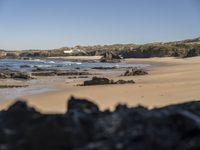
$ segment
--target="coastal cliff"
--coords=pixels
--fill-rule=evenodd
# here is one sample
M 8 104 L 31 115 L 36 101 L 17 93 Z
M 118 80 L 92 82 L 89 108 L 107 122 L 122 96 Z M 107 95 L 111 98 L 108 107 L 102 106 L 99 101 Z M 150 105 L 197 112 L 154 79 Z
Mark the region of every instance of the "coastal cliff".
M 45 50 L 31 50 L 11 51 L 13 52 L 7 51 L 0 51 L 0 58 L 6 58 L 4 57 L 13 58 L 21 58 L 32 57 L 30 58 L 39 57 L 52 57 L 73 56 L 86 56 L 105 55 L 108 51 L 120 56 L 124 58 L 140 58 L 161 57 L 190 57 L 199 56 L 200 54 L 200 38 L 194 38 L 196 39 L 191 39 L 180 41 L 164 43 L 153 43 L 141 45 L 131 44 L 124 44 L 106 45 L 100 46 L 102 45 L 90 46 L 82 46 L 68 47 L 64 47 L 59 49 Z

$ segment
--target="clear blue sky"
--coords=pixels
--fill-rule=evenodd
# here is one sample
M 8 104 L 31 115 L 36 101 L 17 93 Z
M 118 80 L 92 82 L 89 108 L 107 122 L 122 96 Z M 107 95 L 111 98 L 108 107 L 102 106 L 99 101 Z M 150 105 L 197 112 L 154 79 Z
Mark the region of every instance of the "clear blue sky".
M 65 46 L 84 45 L 106 44 L 121 43 L 143 43 L 159 41 L 167 41 L 178 40 L 197 37 L 200 36 L 200 0 L 0 0 L 0 49 L 40 49 L 57 48 Z

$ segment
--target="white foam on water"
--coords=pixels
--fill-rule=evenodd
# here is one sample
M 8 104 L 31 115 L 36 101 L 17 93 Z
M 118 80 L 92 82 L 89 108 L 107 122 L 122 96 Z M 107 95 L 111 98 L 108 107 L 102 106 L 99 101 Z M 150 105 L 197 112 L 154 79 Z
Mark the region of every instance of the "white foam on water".
M 46 62 L 44 60 L 38 59 L 34 59 L 32 60 L 28 60 L 26 61 L 30 61 L 41 62 Z
M 56 64 L 54 63 L 56 62 L 52 61 L 47 62 L 49 63 Z
M 0 66 L 4 66 L 0 68 L 5 68 L 4 65 L 7 68 L 12 70 L 13 69 L 18 71 L 22 71 L 21 65 L 28 65 L 32 68 L 36 66 L 37 67 L 44 68 L 61 69 L 76 69 L 77 67 L 81 69 L 90 69 L 94 67 L 115 67 L 119 68 L 134 67 L 150 67 L 150 65 L 146 64 L 137 64 L 133 63 L 128 64 L 118 63 L 108 63 L 90 62 L 75 62 L 59 60 L 44 60 L 40 59 L 26 60 L 10 59 L 6 59 L 4 60 L 0 60 Z M 32 69 L 28 68 L 23 68 L 23 71 L 29 71 Z

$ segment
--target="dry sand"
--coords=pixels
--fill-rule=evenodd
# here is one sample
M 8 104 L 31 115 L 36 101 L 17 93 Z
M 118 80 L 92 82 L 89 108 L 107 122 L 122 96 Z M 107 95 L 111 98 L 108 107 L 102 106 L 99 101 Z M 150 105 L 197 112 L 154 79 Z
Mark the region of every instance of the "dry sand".
M 93 86 L 83 87 L 73 86 L 77 83 L 58 83 L 54 84 L 61 90 L 41 94 L 23 97 L 31 105 L 44 112 L 62 112 L 66 111 L 66 104 L 68 98 L 72 95 L 82 98 L 88 98 L 99 104 L 101 109 L 112 108 L 118 103 L 125 103 L 130 106 L 134 106 L 140 104 L 144 105 L 148 107 L 158 107 L 166 105 L 171 104 L 194 100 L 200 100 L 200 57 L 196 57 L 192 58 L 183 59 L 169 58 L 160 58 L 138 59 L 129 59 L 125 62 L 137 62 L 162 64 L 154 68 L 149 71 L 149 75 L 133 77 L 117 77 L 113 79 L 132 79 L 136 81 L 136 84 L 130 85 L 111 85 Z M 12 100 L 0 104 L 0 109 L 5 108 L 13 102 Z

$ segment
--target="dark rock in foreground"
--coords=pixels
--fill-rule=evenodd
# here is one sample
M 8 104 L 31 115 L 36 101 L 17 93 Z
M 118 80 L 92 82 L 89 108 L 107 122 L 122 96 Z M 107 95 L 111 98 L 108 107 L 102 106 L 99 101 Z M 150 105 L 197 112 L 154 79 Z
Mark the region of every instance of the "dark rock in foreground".
M 149 73 L 145 70 L 141 68 L 134 68 L 127 70 L 124 74 L 123 76 L 132 76 L 145 75 Z
M 68 102 L 68 111 L 64 114 L 42 114 L 30 107 L 24 102 L 19 101 L 12 105 L 8 110 L 0 112 L 0 150 L 68 150 L 72 149 L 79 150 L 130 150 L 134 149 L 137 150 L 196 150 L 200 149 L 200 101 L 192 102 L 164 107 L 162 108 L 150 110 L 144 107 L 140 106 L 133 108 L 129 108 L 125 105 L 118 105 L 114 112 L 106 111 L 100 111 L 97 105 L 87 100 L 76 99 L 72 97 Z
M 94 77 L 90 80 L 84 81 L 83 85 L 81 86 L 87 86 L 96 85 L 100 85 L 115 84 L 133 84 L 136 83 L 132 80 L 124 81 L 126 80 L 120 80 L 116 81 L 116 82 L 107 78 L 99 77 Z

